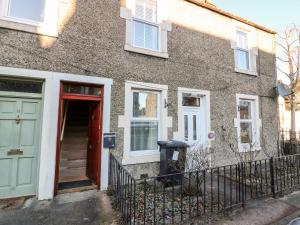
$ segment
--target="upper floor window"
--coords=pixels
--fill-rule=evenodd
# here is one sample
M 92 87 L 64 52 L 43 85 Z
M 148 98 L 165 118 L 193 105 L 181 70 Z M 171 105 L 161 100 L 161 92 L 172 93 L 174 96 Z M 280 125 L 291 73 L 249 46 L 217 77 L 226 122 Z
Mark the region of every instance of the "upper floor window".
M 166 22 L 167 17 L 167 13 L 161 13 L 161 7 L 160 7 L 164 0 L 126 0 L 126 7 L 121 7 L 121 11 L 120 13 L 121 17 L 126 19 L 126 29 L 125 50 L 138 53 L 165 58 L 168 58 L 167 39 L 167 32 L 171 30 L 171 24 Z
M 236 56 L 236 60 L 237 60 L 236 64 L 237 68 L 245 70 L 249 70 L 250 69 L 249 54 L 249 48 L 248 37 L 248 33 L 238 30 L 236 34 L 237 36 L 237 41 Z
M 0 0 L 0 27 L 3 27 L 11 29 L 20 30 L 32 33 L 36 33 L 49 36 L 57 36 L 58 32 L 58 11 L 59 13 L 58 2 L 60 0 Z
M 8 0 L 8 10 L 7 14 L 9 18 L 10 17 L 38 22 L 43 22 L 44 20 L 45 0 L 30 0 L 26 1 L 26 4 L 24 4 L 24 0 Z
M 258 75 L 257 70 L 257 57 L 258 53 L 256 32 L 255 28 L 252 27 L 248 25 L 236 22 L 234 27 L 234 31 L 233 40 L 232 39 L 231 46 L 233 50 L 234 48 L 235 70 L 236 72 L 251 75 Z
M 0 3 L 2 10 L 0 10 L 1 15 L 2 19 L 5 19 L 11 21 L 21 22 L 26 24 L 37 25 L 43 23 L 45 20 L 45 14 L 46 0 L 26 0 L 28 1 L 20 0 L 3 0 Z
M 133 22 L 133 45 L 137 47 L 148 49 L 155 51 L 159 51 L 159 26 L 157 23 L 157 2 L 154 0 L 136 0 Z

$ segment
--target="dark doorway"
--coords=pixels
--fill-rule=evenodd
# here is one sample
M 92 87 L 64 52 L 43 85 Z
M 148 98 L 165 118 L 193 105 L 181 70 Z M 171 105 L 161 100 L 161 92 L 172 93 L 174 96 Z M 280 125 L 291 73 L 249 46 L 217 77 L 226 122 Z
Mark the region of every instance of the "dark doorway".
M 72 189 L 70 190 L 73 191 L 94 188 L 100 188 L 100 176 L 101 172 L 100 168 L 101 156 L 102 126 L 103 90 L 103 86 L 97 86 L 89 84 L 75 83 L 61 83 L 60 104 L 59 106 L 57 138 L 56 167 L 55 182 L 55 195 L 60 190 Z

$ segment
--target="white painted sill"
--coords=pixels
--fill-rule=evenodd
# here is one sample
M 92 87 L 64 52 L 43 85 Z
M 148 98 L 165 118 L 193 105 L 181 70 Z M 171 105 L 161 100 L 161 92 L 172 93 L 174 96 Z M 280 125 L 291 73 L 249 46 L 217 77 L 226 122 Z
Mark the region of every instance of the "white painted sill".
M 262 149 L 262 147 L 260 146 L 255 146 L 257 147 L 253 147 L 253 148 L 250 152 L 250 149 L 239 148 L 239 152 L 241 153 L 256 152 L 263 150 Z
M 23 23 L 11 20 L 6 20 L 6 19 L 2 17 L 0 20 L 0 27 L 3 28 L 7 28 L 9 29 L 22 31 L 30 33 L 48 36 L 53 37 L 58 37 L 58 31 L 56 30 L 57 31 L 50 30 L 50 31 L 45 28 L 41 26 L 33 25 L 25 23 Z
M 158 150 L 156 153 L 146 154 L 148 153 L 141 154 L 137 154 L 130 152 L 127 156 L 122 159 L 122 165 L 130 165 L 146 163 L 150 163 L 159 162 L 160 160 L 160 153 Z
M 238 69 L 240 68 L 235 68 L 235 72 L 248 75 L 257 76 L 258 76 L 258 73 L 254 71 L 248 70 Z
M 131 52 L 138 53 L 140 54 L 153 56 L 161 58 L 165 58 L 165 59 L 169 58 L 169 57 L 168 53 L 163 52 L 159 52 L 146 49 L 136 47 L 126 44 L 124 48 L 124 50 Z

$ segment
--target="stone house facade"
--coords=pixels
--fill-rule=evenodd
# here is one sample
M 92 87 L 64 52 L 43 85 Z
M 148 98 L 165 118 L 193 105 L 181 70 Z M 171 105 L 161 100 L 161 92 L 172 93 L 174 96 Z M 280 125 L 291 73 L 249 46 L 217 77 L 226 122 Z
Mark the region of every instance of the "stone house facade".
M 192 144 L 196 142 L 204 148 L 210 148 L 212 152 L 210 160 L 212 167 L 237 162 L 239 153 L 251 150 L 261 153 L 259 157 L 276 152 L 278 131 L 277 101 L 273 91 L 276 84 L 274 31 L 218 9 L 210 1 L 192 0 L 88 0 L 39 0 L 37 6 L 25 5 L 16 0 L 5 0 L 1 2 L 0 27 L 0 123 L 4 124 L 5 113 L 11 113 L 11 120 L 24 125 L 28 114 L 36 114 L 30 120 L 35 122 L 24 129 L 11 127 L 9 123 L 0 127 L 1 138 L 0 145 L 0 190 L 0 198 L 28 195 L 37 195 L 39 199 L 52 198 L 59 188 L 65 171 L 66 181 L 72 180 L 71 163 L 78 173 L 83 172 L 102 189 L 107 188 L 109 151 L 117 155 L 120 161 L 138 178 L 141 174 L 156 175 L 158 171 L 159 153 L 156 141 L 161 140 L 182 140 Z M 88 147 L 87 160 L 80 158 L 71 159 L 74 155 L 68 147 L 74 150 L 84 142 Z M 112 148 L 103 147 L 102 134 L 116 132 L 116 146 Z M 88 134 L 74 133 L 80 125 L 71 115 L 82 115 L 81 122 L 87 124 L 84 129 Z M 19 142 L 9 139 L 13 134 L 21 137 Z M 26 155 L 30 145 L 34 150 Z M 22 170 L 24 174 L 10 171 Z

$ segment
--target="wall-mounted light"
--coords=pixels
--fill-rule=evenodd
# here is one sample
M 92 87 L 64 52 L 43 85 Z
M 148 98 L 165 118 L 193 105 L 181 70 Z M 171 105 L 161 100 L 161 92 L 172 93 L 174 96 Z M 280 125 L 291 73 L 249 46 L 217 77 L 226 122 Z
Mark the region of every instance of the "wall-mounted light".
M 166 108 L 170 106 L 171 104 L 166 101 L 168 100 L 164 99 L 164 107 Z

